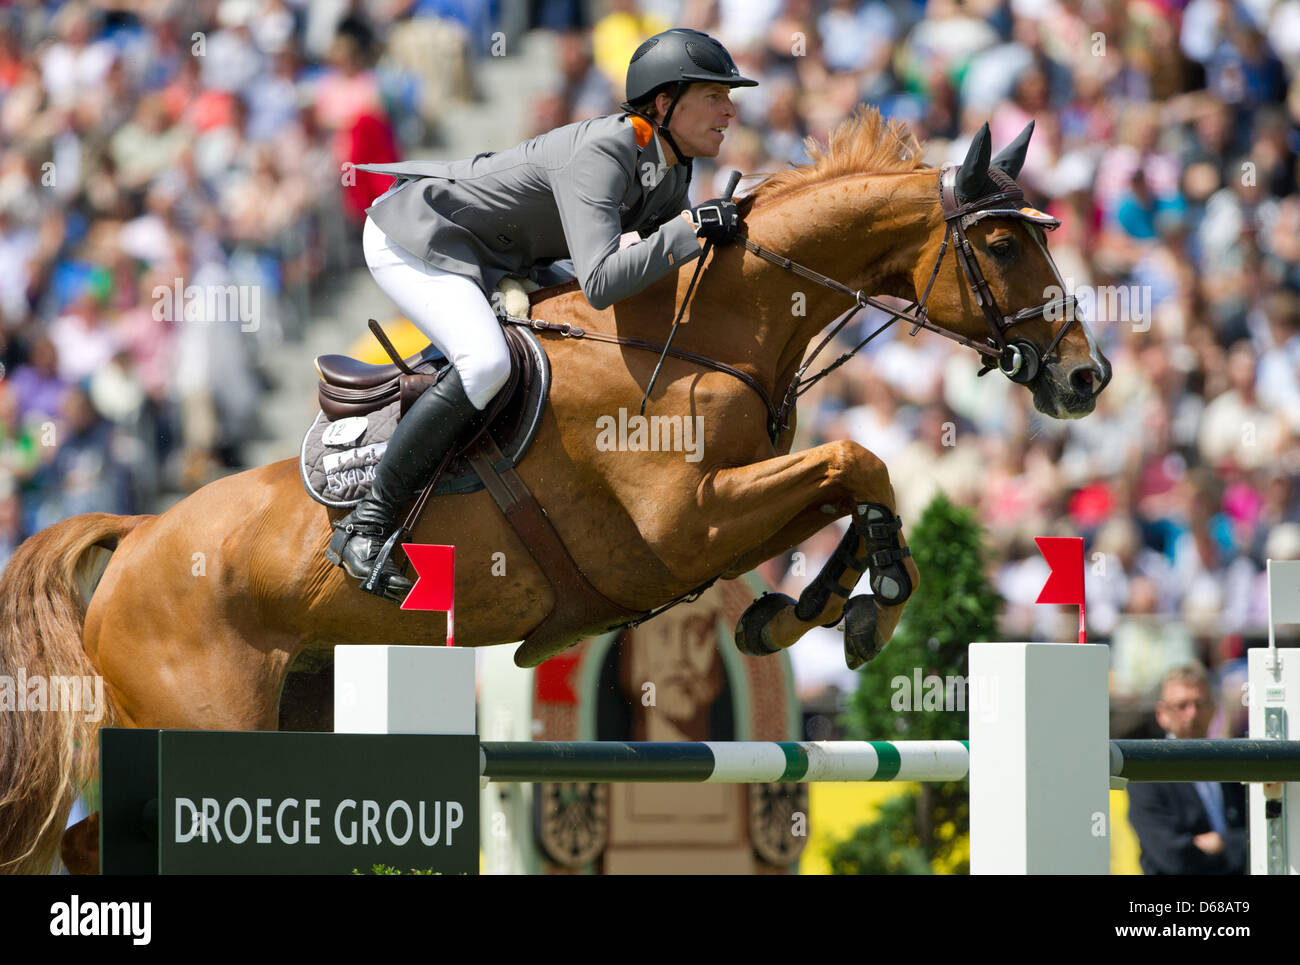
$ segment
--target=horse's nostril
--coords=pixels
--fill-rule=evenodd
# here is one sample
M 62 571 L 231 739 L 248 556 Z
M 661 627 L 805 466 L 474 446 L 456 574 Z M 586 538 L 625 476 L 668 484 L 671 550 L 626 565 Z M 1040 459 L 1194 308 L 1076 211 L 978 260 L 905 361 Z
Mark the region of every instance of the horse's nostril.
M 1078 393 L 1091 396 L 1096 394 L 1103 378 L 1103 373 L 1094 365 L 1089 364 L 1076 367 L 1070 374 L 1069 379 L 1072 388 Z

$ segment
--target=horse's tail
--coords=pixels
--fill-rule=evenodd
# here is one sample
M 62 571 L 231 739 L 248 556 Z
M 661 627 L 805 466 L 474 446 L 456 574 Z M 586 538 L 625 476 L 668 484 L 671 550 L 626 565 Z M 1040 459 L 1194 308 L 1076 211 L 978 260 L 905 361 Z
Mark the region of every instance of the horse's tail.
M 83 647 L 83 626 L 88 600 L 119 540 L 148 517 L 89 514 L 69 518 L 34 535 L 19 546 L 0 577 L 0 873 L 39 874 L 51 872 L 69 811 L 94 769 L 98 730 L 109 713 L 108 707 L 74 706 L 70 695 L 81 695 L 81 686 L 97 677 Z M 91 690 L 96 699 L 103 697 L 102 685 Z

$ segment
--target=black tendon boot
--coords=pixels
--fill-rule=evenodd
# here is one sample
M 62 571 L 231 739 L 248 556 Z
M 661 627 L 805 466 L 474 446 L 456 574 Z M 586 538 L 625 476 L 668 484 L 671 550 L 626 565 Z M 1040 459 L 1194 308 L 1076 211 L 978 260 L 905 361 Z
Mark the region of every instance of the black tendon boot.
M 449 450 L 481 415 L 465 394 L 459 375 L 453 366 L 435 385 L 426 390 L 401 419 L 377 468 L 370 492 L 346 517 L 332 524 L 336 531 L 325 554 L 330 563 L 341 566 L 353 578 L 361 580 L 364 587 L 395 602 L 402 603 L 414 584 L 404 575 L 390 556 L 384 563 L 372 587 L 366 586 L 382 547 L 398 527 L 398 516 L 420 491 Z
M 911 555 L 910 549 L 902 546 L 898 536 L 902 527 L 901 519 L 883 505 L 874 503 L 859 503 L 853 519 L 854 528 L 862 536 L 866 551 L 866 560 L 870 568 L 870 584 L 877 603 L 883 606 L 896 606 L 906 601 L 910 596 L 913 588 L 903 560 Z

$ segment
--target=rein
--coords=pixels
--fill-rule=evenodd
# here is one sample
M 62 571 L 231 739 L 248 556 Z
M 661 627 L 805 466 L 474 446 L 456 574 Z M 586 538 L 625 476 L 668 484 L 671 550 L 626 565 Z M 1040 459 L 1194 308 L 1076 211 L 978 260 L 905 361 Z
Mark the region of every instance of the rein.
M 732 376 L 745 384 L 760 397 L 768 413 L 767 433 L 773 444 L 789 426 L 788 419 L 799 397 L 899 320 L 911 324 L 911 337 L 926 329 L 978 352 L 984 358 L 979 377 L 997 368 L 1013 381 L 1023 385 L 1036 379 L 1043 364 L 1054 359 L 1057 348 L 1072 324 L 1079 323 L 1074 295 L 1063 295 L 1009 315 L 1001 312 L 974 254 L 965 229 L 987 215 L 1015 218 L 1051 228 L 1060 223 L 1030 208 L 1003 206 L 1024 202 L 1024 194 L 1012 179 L 993 167 L 989 175 L 1002 190 L 963 204 L 956 191 L 957 166 L 948 165 L 940 171 L 939 192 L 947 229 L 922 296 L 900 309 L 743 238 L 744 249 L 765 260 L 853 300 L 855 305 L 823 338 L 793 375 L 779 408 L 758 380 L 732 365 L 689 351 L 663 344 L 617 335 L 589 332 L 575 325 L 507 316 L 502 321 L 571 338 L 595 340 L 651 352 L 680 359 Z M 943 329 L 929 319 L 926 304 L 950 246 L 989 325 L 989 336 L 982 341 Z M 891 317 L 844 354 L 811 377 L 804 377 L 812 362 L 859 311 L 870 306 Z M 1013 326 L 1045 316 L 1051 311 L 1067 318 L 1043 353 L 1027 339 L 1009 339 L 1006 334 Z M 1038 244 L 1059 280 L 1055 264 L 1040 240 Z M 678 315 L 679 322 L 694 288 L 694 280 Z

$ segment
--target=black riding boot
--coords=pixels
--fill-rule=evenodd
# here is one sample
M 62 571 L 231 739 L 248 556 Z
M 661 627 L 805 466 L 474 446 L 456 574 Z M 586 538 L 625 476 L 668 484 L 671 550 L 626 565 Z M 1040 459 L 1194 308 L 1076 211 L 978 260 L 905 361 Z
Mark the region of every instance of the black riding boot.
M 397 528 L 399 515 L 427 482 L 445 455 L 481 415 L 466 395 L 454 366 L 433 386 L 426 390 L 401 419 L 377 468 L 370 492 L 346 517 L 332 524 L 336 531 L 325 556 L 330 562 L 343 567 L 350 577 L 366 581 L 385 542 Z M 390 556 L 381 570 L 374 592 L 400 604 L 414 586 Z

